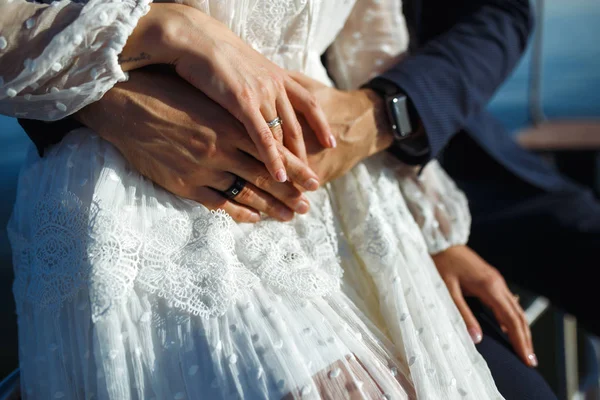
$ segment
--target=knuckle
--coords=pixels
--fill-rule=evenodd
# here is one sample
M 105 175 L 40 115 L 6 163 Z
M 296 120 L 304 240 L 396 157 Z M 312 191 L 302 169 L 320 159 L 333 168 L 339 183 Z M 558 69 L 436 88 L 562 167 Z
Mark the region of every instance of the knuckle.
M 262 211 L 269 215 L 274 216 L 278 216 L 277 207 L 274 201 L 270 199 L 267 199 L 264 204 L 263 209 Z
M 255 96 L 254 92 L 250 86 L 245 85 L 241 88 L 235 93 L 235 97 L 239 104 L 240 104 L 244 107 L 249 105 L 253 103 L 255 98 Z
M 252 199 L 252 193 L 248 187 L 244 187 L 237 195 L 235 199 L 238 203 L 248 204 Z
M 320 108 L 319 104 L 316 97 L 311 93 L 307 93 L 305 97 L 305 101 L 306 105 L 310 111 L 315 111 Z
M 271 76 L 271 80 L 275 88 L 280 89 L 284 88 L 285 84 L 285 80 L 283 76 L 281 74 L 277 73 L 273 73 Z
M 239 221 L 245 221 L 249 219 L 249 213 L 244 210 L 235 210 L 230 213 L 230 215 L 234 220 Z
M 481 284 L 485 287 L 489 289 L 493 288 L 504 283 L 504 279 L 498 271 L 494 269 L 490 269 L 481 280 Z
M 261 95 L 262 100 L 263 99 L 269 99 L 272 92 L 272 82 L 271 82 L 267 80 L 263 80 L 258 83 L 258 90 Z
M 207 141 L 201 140 L 196 137 L 192 136 L 189 140 L 190 149 L 193 154 L 200 158 L 204 159 L 213 158 L 217 155 L 218 151 L 215 141 Z
M 508 317 L 510 327 L 511 326 L 515 329 L 519 329 L 521 326 L 521 321 L 519 317 L 515 312 L 511 311 L 510 310 Z
M 293 120 L 288 123 L 289 126 L 286 132 L 286 135 L 291 139 L 297 140 L 298 139 L 302 138 L 302 132 L 300 124 L 297 120 Z
M 191 170 L 186 171 L 182 171 L 174 180 L 175 186 L 177 190 L 178 194 L 184 195 L 189 198 L 196 195 L 196 193 L 201 186 L 198 179 L 196 179 L 196 173 Z
M 258 138 L 260 142 L 261 143 L 266 146 L 267 150 L 268 149 L 273 146 L 273 134 L 271 130 L 267 127 L 261 127 L 257 132 Z
M 262 188 L 266 188 L 269 186 L 270 180 L 270 176 L 269 176 L 265 174 L 258 174 L 254 179 L 254 183 L 257 187 Z

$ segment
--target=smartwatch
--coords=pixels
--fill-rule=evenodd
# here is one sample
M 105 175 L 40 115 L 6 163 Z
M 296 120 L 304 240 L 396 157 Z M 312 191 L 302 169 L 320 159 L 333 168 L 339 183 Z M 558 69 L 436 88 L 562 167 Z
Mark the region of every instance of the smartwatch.
M 386 79 L 378 77 L 367 83 L 364 87 L 371 89 L 383 98 L 386 110 L 394 138 L 394 142 L 389 151 L 405 163 L 411 165 L 416 165 L 426 163 L 429 159 L 430 151 L 428 139 L 425 133 L 419 116 L 414 106 L 406 94 L 397 86 L 392 82 Z
M 383 78 L 375 78 L 365 85 L 380 95 L 384 101 L 388 117 L 393 133 L 395 140 L 400 141 L 405 139 L 416 133 L 419 129 L 420 125 L 419 119 L 416 111 L 406 94 L 401 91 L 395 84 Z

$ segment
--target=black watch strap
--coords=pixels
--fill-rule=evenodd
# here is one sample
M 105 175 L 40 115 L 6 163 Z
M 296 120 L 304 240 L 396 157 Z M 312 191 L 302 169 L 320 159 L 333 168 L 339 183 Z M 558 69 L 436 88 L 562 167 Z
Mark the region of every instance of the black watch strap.
M 376 77 L 364 86 L 378 93 L 385 100 L 390 122 L 394 130 L 395 141 L 389 150 L 392 154 L 405 163 L 411 165 L 416 165 L 423 164 L 429 160 L 430 152 L 428 138 L 423 129 L 422 124 L 417 111 L 410 99 L 396 84 L 384 78 Z M 402 120 L 393 115 L 394 109 L 387 103 L 396 99 L 405 102 L 400 105 L 399 109 L 406 110 L 404 113 L 404 119 L 408 118 L 410 128 L 406 127 L 399 128 L 394 126 L 395 123 L 402 123 Z M 402 134 L 402 132 L 408 132 L 408 134 Z

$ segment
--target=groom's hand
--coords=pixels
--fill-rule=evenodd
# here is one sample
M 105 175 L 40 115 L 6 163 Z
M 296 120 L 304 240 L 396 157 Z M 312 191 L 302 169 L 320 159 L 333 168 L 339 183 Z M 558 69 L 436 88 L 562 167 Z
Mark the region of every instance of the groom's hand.
M 337 146 L 331 149 L 322 147 L 310 130 L 307 124 L 303 124 L 304 138 L 307 150 L 310 166 L 319 176 L 321 184 L 325 183 L 343 175 L 358 163 L 368 157 L 386 149 L 393 143 L 393 137 L 381 98 L 370 89 L 365 89 L 350 91 L 341 91 L 323 84 L 297 72 L 290 72 L 290 75 L 313 95 L 315 100 L 324 111 L 331 130 L 337 142 Z
M 465 296 L 472 296 L 477 298 L 491 309 L 502 328 L 508 335 L 514 349 L 526 364 L 533 367 L 537 366 L 537 359 L 534 352 L 529 326 L 518 300 L 509 289 L 500 273 L 486 262 L 467 246 L 454 246 L 432 257 L 437 268 L 467 326 L 469 332 L 474 342 L 479 343 L 482 338 L 482 332 L 479 324 L 465 300 Z
M 295 212 L 304 213 L 309 209 L 308 200 L 291 182 L 279 183 L 274 180 L 258 157 L 256 147 L 242 125 L 226 111 L 180 78 L 169 74 L 144 71 L 133 71 L 130 75 L 129 81 L 118 84 L 99 101 L 88 106 L 76 115 L 79 120 L 117 147 L 128 161 L 143 175 L 174 194 L 197 201 L 211 209 L 223 209 L 239 222 L 257 222 L 261 211 L 280 220 L 291 220 Z M 299 186 L 318 188 L 317 176 L 301 161 L 290 153 L 284 160 L 289 178 Z M 248 182 L 243 190 L 231 201 L 222 196 L 220 192 L 228 189 L 235 180 L 235 174 Z

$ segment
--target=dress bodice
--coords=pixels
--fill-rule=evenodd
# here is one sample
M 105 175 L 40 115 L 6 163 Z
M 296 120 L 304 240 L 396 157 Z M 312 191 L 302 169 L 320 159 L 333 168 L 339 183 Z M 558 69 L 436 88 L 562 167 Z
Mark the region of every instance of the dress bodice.
M 0 113 L 12 116 L 32 119 L 55 120 L 63 118 L 98 99 L 116 83 L 126 79 L 117 58 L 140 17 L 148 11 L 150 0 L 89 0 L 80 2 L 62 1 L 31 3 L 24 0 L 0 0 Z M 407 49 L 408 38 L 400 0 L 178 0 L 178 2 L 198 9 L 223 23 L 258 51 L 285 69 L 300 71 L 330 85 L 329 75 L 342 88 L 356 87 L 390 65 Z M 327 72 L 321 62 L 321 56 L 328 49 L 329 60 Z
M 355 0 L 181 0 L 176 2 L 194 7 L 227 25 L 229 28 L 258 51 L 279 65 L 287 69 L 302 71 L 324 82 L 328 81 L 327 74 L 320 61 L 320 57 L 333 42 L 345 23 L 354 5 Z

